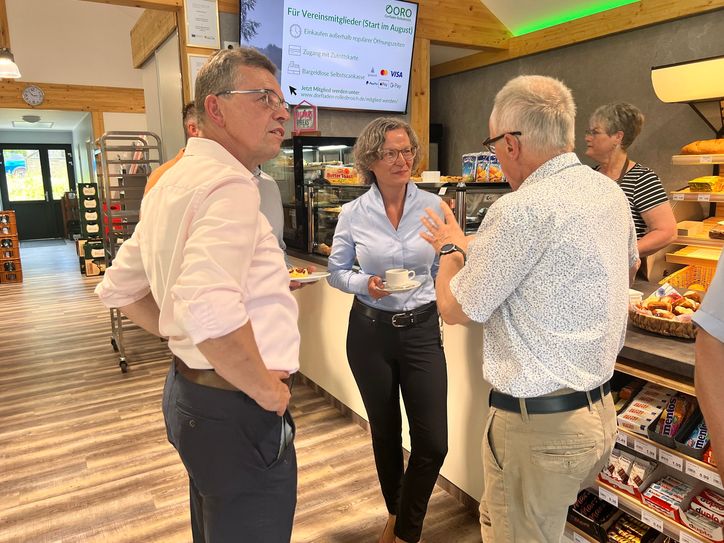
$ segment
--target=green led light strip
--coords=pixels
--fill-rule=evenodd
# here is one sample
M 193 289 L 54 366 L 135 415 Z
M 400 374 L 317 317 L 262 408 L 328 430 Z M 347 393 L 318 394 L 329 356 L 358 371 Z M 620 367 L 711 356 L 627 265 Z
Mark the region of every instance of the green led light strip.
M 640 0 L 601 0 L 560 13 L 554 15 L 517 28 L 512 31 L 513 36 L 519 36 L 561 24 L 567 22 L 626 5 L 638 2 Z

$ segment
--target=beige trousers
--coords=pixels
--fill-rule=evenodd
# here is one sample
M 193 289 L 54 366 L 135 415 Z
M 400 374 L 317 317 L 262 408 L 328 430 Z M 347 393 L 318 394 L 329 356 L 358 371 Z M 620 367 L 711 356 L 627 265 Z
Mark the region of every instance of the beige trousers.
M 560 413 L 535 415 L 508 412 L 491 407 L 482 444 L 482 454 L 484 466 L 485 488 L 480 507 L 481 532 L 484 543 L 559 543 L 564 531 L 568 506 L 574 503 L 580 489 L 590 485 L 608 460 L 616 436 L 616 417 L 610 393 L 599 401 L 578 410 Z

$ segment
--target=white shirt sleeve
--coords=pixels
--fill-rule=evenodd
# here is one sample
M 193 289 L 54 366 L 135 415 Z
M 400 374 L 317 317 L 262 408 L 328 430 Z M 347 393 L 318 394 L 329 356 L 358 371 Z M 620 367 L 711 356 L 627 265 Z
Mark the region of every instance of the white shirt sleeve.
M 95 293 L 106 307 L 113 308 L 120 308 L 131 304 L 145 297 L 150 291 L 150 285 L 140 255 L 139 240 L 142 232 L 137 228 L 130 239 L 126 240 L 121 246 L 111 266 L 106 270 L 103 280 L 95 289 Z

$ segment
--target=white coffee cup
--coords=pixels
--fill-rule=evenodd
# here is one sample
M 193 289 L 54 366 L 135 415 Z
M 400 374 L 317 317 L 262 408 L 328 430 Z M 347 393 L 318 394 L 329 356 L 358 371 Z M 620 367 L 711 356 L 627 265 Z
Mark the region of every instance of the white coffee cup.
M 440 182 L 440 171 L 423 171 L 421 175 L 422 182 L 436 182 L 434 183 Z
M 414 270 L 400 269 L 390 269 L 385 272 L 385 281 L 388 287 L 397 288 L 407 285 L 416 275 Z

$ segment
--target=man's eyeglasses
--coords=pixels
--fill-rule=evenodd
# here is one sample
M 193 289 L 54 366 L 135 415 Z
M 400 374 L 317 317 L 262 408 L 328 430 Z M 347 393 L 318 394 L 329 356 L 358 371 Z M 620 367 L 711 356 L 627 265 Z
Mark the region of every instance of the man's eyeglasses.
M 586 129 L 585 131 L 585 135 L 594 137 L 605 132 L 594 128 L 592 129 Z
M 216 96 L 239 94 L 260 94 L 264 95 L 259 100 L 264 102 L 266 106 L 275 111 L 282 109 L 289 113 L 290 108 L 289 104 L 285 101 L 274 91 L 270 89 L 252 89 L 250 90 L 227 90 L 216 93 Z
M 416 155 L 416 148 L 412 147 L 399 150 L 384 149 L 380 150 L 379 154 L 382 161 L 388 164 L 392 164 L 396 162 L 400 154 L 406 162 L 413 160 Z
M 520 136 L 523 134 L 519 131 L 513 131 L 511 132 L 505 132 L 502 134 L 493 138 L 488 138 L 483 142 L 483 146 L 487 148 L 490 153 L 495 154 L 495 143 L 503 138 L 507 135 L 516 136 Z

